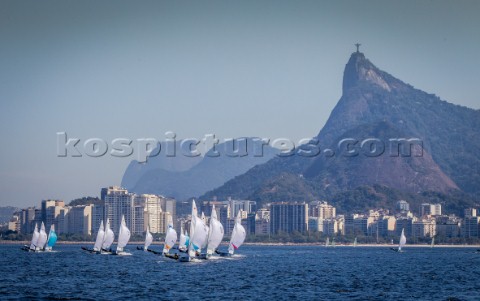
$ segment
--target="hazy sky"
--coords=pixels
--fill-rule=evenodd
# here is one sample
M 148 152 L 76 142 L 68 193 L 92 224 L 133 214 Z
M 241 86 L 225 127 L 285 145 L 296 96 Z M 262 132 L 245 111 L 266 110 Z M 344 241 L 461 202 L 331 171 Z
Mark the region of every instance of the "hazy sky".
M 162 140 L 166 131 L 175 131 L 180 138 L 199 137 L 212 132 L 221 138 L 244 136 L 284 137 L 296 140 L 318 134 L 341 95 L 343 69 L 356 43 L 362 43 L 361 50 L 378 67 L 419 88 L 453 103 L 479 109 L 480 1 L 303 1 L 4 1 L 0 2 L 0 134 L 3 143 L 0 152 L 0 205 L 26 206 L 39 204 L 42 199 L 51 198 L 70 200 L 78 197 L 99 195 L 101 187 L 120 184 L 124 170 L 132 158 L 101 157 L 59 158 L 56 153 L 56 133 L 64 131 L 71 137 L 86 139 L 96 137 L 110 141 L 118 137 L 132 138 L 152 137 Z

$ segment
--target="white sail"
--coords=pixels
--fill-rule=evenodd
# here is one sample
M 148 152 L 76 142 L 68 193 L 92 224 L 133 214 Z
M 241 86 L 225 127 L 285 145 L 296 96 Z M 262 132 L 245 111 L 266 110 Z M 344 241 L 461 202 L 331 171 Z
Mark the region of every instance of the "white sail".
M 93 250 L 99 252 L 97 251 L 101 251 L 102 246 L 105 234 L 103 220 L 102 220 L 98 231 L 97 234 L 96 239 Z
M 122 219 L 119 231 L 119 235 L 118 240 L 116 252 L 118 253 L 123 251 L 124 247 L 128 244 L 129 238 L 130 240 L 131 235 L 130 231 L 126 225 L 125 219 L 123 215 L 122 214 Z
M 185 234 L 184 233 L 183 224 L 181 227 L 180 233 L 179 246 L 179 250 L 185 251 L 187 248 L 187 237 L 189 237 Z
M 355 237 L 353 246 L 356 247 L 357 245 L 357 237 Z
M 234 253 L 234 250 L 238 249 L 243 243 L 246 237 L 246 232 L 244 228 L 241 224 L 241 213 L 239 210 L 239 212 L 236 219 L 230 242 L 228 249 L 229 253 L 232 254 Z
M 108 218 L 105 227 L 105 233 L 102 245 L 102 249 L 107 250 L 109 249 L 112 244 L 114 240 L 114 233 L 110 227 L 110 223 Z
M 432 237 L 431 244 L 431 248 L 435 247 L 434 246 L 434 237 Z
M 205 214 L 204 216 L 204 212 L 202 212 L 201 217 L 202 221 L 204 224 L 206 228 L 207 232 L 207 238 L 204 243 L 201 247 L 201 249 L 205 249 L 207 247 L 208 241 L 208 236 L 210 232 L 209 227 L 207 224 Z
M 195 222 L 195 226 L 194 235 L 190 237 L 190 243 L 191 249 L 192 249 L 196 252 L 201 252 L 201 246 L 204 245 L 207 239 L 208 235 L 208 231 L 206 226 L 201 219 L 196 216 L 194 216 Z
M 327 237 L 325 244 L 326 247 L 330 246 L 329 245 L 329 237 Z
M 46 244 L 47 240 L 47 235 L 45 229 L 44 223 L 42 221 L 40 230 L 39 235 L 39 237 L 37 243 L 36 250 L 43 250 Z
M 406 244 L 406 238 L 404 234 L 404 229 L 402 229 L 402 231 L 400 239 L 399 246 L 398 250 L 401 251 L 402 247 Z
M 32 239 L 30 247 L 31 250 L 35 250 L 36 248 L 39 237 L 39 234 L 37 224 L 35 224 L 34 233 L 33 231 Z
M 168 218 L 168 228 L 166 234 L 163 252 L 165 254 L 169 253 L 169 251 L 175 244 L 177 240 L 177 232 L 174 230 L 173 225 L 172 217 L 170 215 Z
M 146 235 L 145 239 L 144 250 L 146 251 L 153 241 L 153 237 L 149 230 L 149 228 L 147 225 Z
M 194 200 L 192 200 L 192 207 L 191 218 L 189 234 L 190 239 L 189 242 L 188 249 L 188 253 L 189 257 L 194 257 L 195 255 L 195 251 L 196 251 L 195 247 L 192 242 L 192 238 L 194 237 L 196 224 L 197 216 L 197 209 L 196 204 Z
M 209 255 L 213 254 L 220 244 L 223 238 L 224 234 L 224 229 L 221 223 L 218 220 L 214 204 L 212 207 L 212 213 L 210 219 L 210 223 L 208 239 L 207 250 L 207 254 Z

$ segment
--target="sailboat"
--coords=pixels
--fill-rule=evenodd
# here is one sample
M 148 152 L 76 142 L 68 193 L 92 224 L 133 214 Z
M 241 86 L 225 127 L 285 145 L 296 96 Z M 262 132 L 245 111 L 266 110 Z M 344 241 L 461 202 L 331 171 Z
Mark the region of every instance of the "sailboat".
M 114 233 L 110 227 L 110 223 L 108 218 L 107 217 L 107 222 L 105 226 L 105 233 L 102 242 L 100 253 L 103 254 L 112 254 L 111 245 L 113 244 L 114 238 Z
M 158 253 L 152 250 L 148 249 L 150 245 L 151 245 L 153 241 L 153 237 L 149 230 L 149 226 L 147 226 L 145 237 L 144 247 L 138 246 L 137 245 L 137 250 L 142 250 L 147 252 Z
M 224 229 L 222 224 L 218 220 L 214 204 L 212 207 L 212 213 L 210 219 L 210 223 L 207 242 L 207 249 L 206 253 L 201 255 L 199 258 L 203 259 L 207 259 L 215 253 L 223 238 L 224 234 Z
M 42 221 L 41 225 L 38 239 L 35 251 L 44 251 L 44 248 L 47 242 L 47 235 L 45 230 L 45 226 L 43 222 Z
M 329 238 L 328 236 L 325 242 L 325 247 L 328 247 L 329 245 Z
M 114 254 L 117 255 L 131 255 L 131 254 L 124 251 L 125 246 L 127 245 L 129 240 L 131 236 L 131 233 L 126 224 L 124 216 L 122 214 L 121 226 L 120 224 L 118 241 L 116 250 Z
M 168 219 L 168 228 L 166 233 L 164 247 L 163 252 L 164 256 L 170 258 L 174 259 L 178 259 L 179 257 L 178 253 L 172 254 L 169 253 L 171 248 L 173 248 L 177 241 L 177 233 L 173 227 L 173 221 L 171 216 L 169 216 Z
M 194 200 L 192 200 L 192 217 L 190 225 L 190 238 L 188 246 L 188 251 L 186 256 L 180 256 L 179 261 L 183 262 L 187 262 L 196 256 L 201 252 L 201 247 L 205 242 L 208 236 L 208 232 L 205 225 L 202 220 L 197 215 L 197 208 Z
M 405 246 L 406 242 L 406 238 L 404 234 L 404 230 L 402 227 L 402 230 L 399 243 L 398 249 L 394 248 L 391 248 L 391 250 L 398 252 L 402 252 L 402 247 Z
M 33 231 L 32 238 L 30 246 L 26 245 L 21 248 L 22 250 L 27 251 L 33 252 L 36 250 L 37 244 L 39 237 L 39 233 L 37 224 L 35 224 L 34 233 Z
M 45 247 L 45 251 L 52 251 L 52 249 L 55 244 L 57 240 L 57 236 L 55 230 L 54 224 L 52 224 L 50 228 L 50 229 L 47 241 L 47 246 Z
M 202 222 L 204 223 L 207 231 L 207 238 L 201 247 L 201 249 L 205 249 L 207 247 L 208 241 L 208 235 L 210 232 L 208 224 L 207 226 L 206 218 L 204 214 L 204 212 L 202 212 L 201 217 Z
M 430 247 L 433 248 L 434 246 L 434 237 L 432 237 L 431 243 Z
M 246 233 L 245 229 L 241 224 L 241 212 L 239 211 L 236 218 L 234 228 L 232 232 L 231 238 L 228 249 L 228 252 L 221 252 L 217 250 L 215 252 L 221 256 L 231 256 L 233 255 L 235 250 L 239 248 L 243 243 L 246 237 Z
M 357 237 L 355 237 L 353 245 L 355 248 L 357 245 Z
M 150 246 L 153 241 L 153 237 L 149 230 L 149 227 L 147 226 L 145 241 L 144 246 L 144 251 L 147 251 L 149 246 Z
M 331 242 L 332 247 L 335 247 L 336 246 L 335 242 L 335 238 L 332 238 L 332 244 Z
M 210 222 L 210 230 L 208 239 L 207 250 L 207 256 L 214 254 L 221 242 L 223 238 L 224 234 L 224 230 L 223 226 L 220 222 L 217 217 L 217 213 L 216 212 L 215 207 L 213 204 L 212 211 Z
M 102 220 L 99 227 L 97 234 L 95 243 L 93 249 L 89 249 L 85 247 L 80 247 L 84 250 L 91 253 L 100 253 L 101 251 L 102 246 L 105 234 L 103 220 Z
M 178 248 L 180 252 L 186 252 L 188 247 L 189 242 L 189 238 L 185 230 L 185 233 L 182 224 L 180 232 L 180 237 L 179 244 Z

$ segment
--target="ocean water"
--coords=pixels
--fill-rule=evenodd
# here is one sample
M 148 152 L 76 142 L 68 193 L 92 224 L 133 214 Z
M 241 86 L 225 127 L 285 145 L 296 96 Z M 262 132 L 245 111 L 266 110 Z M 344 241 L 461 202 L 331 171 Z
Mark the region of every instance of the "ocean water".
M 180 263 L 154 254 L 136 250 L 134 244 L 126 247 L 132 256 L 94 255 L 82 251 L 79 245 L 57 245 L 54 253 L 29 253 L 20 250 L 20 246 L 0 245 L 0 299 L 59 299 L 106 300 L 127 298 L 169 300 L 289 300 L 293 299 L 326 300 L 480 300 L 480 254 L 473 248 L 406 248 L 404 253 L 393 252 L 387 248 L 366 247 L 280 246 L 242 246 L 233 258 L 221 258 L 198 262 Z M 160 250 L 160 246 L 154 244 L 153 249 Z

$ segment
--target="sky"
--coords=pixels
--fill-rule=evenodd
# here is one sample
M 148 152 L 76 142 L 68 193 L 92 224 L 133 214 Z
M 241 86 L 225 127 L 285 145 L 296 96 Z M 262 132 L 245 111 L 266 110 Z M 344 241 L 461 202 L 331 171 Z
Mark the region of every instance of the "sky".
M 80 146 L 82 157 L 58 157 L 57 152 L 57 132 L 65 132 L 68 138 L 79 138 L 81 145 L 90 138 L 101 138 L 109 144 L 116 138 L 128 138 L 135 141 L 142 138 L 164 140 L 166 131 L 176 132 L 177 138 L 200 138 L 213 133 L 220 139 L 249 136 L 298 140 L 318 134 L 341 95 L 343 69 L 358 42 L 362 44 L 360 49 L 377 67 L 414 86 L 452 103 L 476 109 L 480 108 L 479 86 L 480 80 L 478 53 L 480 46 L 480 1 L 100 1 L 7 1 L 0 1 L 0 136 L 3 142 L 0 152 L 0 206 L 38 206 L 42 199 L 61 199 L 66 201 L 85 196 L 99 196 L 101 187 L 119 185 L 126 167 L 134 157 L 88 157 Z

